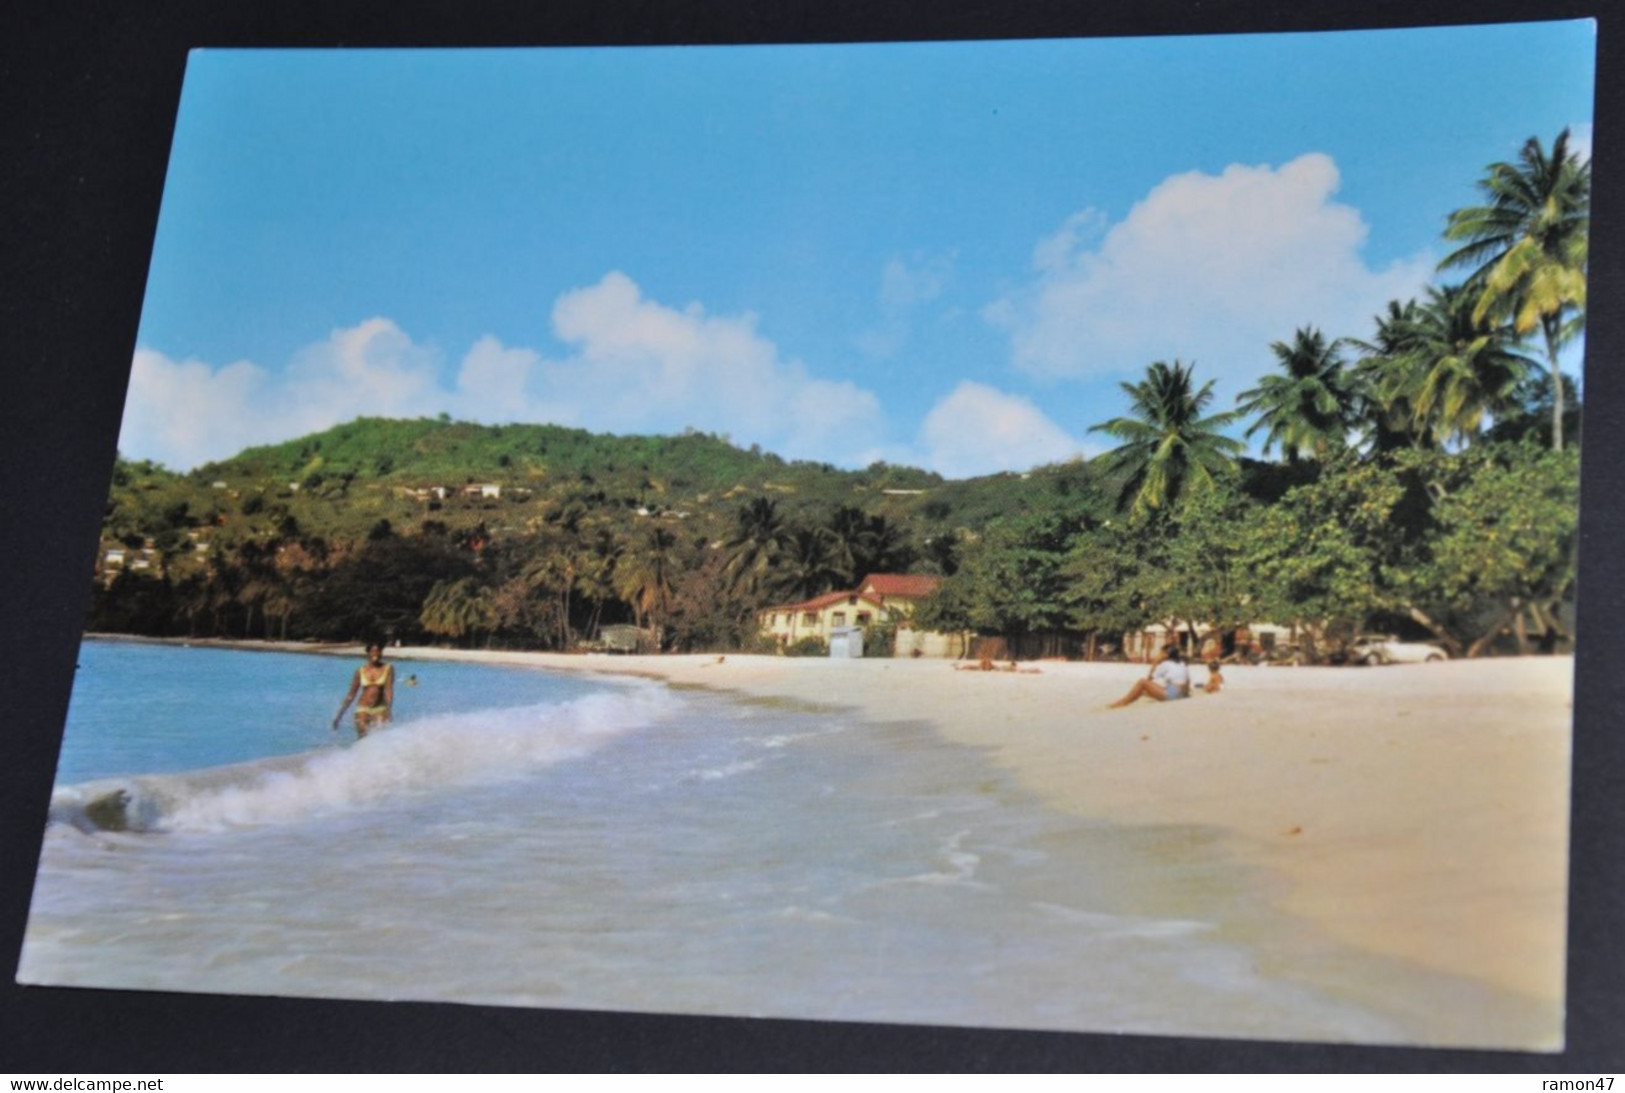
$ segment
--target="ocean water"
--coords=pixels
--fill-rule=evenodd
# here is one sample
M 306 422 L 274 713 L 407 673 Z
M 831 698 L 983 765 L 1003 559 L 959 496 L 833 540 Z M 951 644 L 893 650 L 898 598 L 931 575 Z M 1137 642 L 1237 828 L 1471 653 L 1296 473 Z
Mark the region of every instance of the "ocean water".
M 1025 793 L 976 750 L 944 742 L 921 724 L 868 725 L 839 710 L 750 702 L 638 680 L 610 682 L 518 669 L 431 662 L 398 662 L 397 723 L 362 741 L 328 729 L 356 662 L 319 656 L 90 641 L 83 645 L 18 978 L 31 984 L 1053 1029 L 1373 1042 L 1407 1038 L 1393 1018 L 1268 975 L 1231 925 L 1261 911 L 1251 883 L 1200 829 L 1117 829 L 1058 812 Z

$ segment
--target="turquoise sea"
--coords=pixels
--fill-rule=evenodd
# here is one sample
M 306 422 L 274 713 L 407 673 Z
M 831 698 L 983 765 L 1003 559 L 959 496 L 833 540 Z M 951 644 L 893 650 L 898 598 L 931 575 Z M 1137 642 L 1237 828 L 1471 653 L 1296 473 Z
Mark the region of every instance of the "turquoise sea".
M 357 662 L 326 656 L 91 640 L 83 644 L 18 979 L 29 984 L 1056 1029 L 1376 1042 L 1406 1038 L 1391 1017 L 1270 976 L 1228 925 L 1259 910 L 1250 883 L 1199 830 L 1118 830 L 1054 811 L 1020 789 L 976 750 L 944 742 L 921 724 L 868 725 L 841 711 L 745 701 L 638 680 L 608 682 L 515 668 L 400 661 L 396 724 L 362 741 L 328 728 Z M 1204 893 L 1198 904 L 1153 897 L 1183 887 Z

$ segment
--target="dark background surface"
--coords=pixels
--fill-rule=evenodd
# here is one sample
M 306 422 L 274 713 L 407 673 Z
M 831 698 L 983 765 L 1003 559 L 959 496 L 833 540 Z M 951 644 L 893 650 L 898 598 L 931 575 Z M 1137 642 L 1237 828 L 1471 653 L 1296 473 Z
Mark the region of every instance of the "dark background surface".
M 1515 1071 L 1550 1077 L 1622 1070 L 1625 1054 L 1622 773 L 1621 505 L 1625 399 L 1621 370 L 1621 203 L 1625 161 L 1611 150 L 1625 62 L 1625 24 L 1603 2 L 1504 0 L 1167 0 L 1009 3 L 972 0 L 757 0 L 498 3 L 481 0 L 308 0 L 258 5 L 202 0 L 146 4 L 28 0 L 0 15 L 0 198 L 0 517 L 0 777 L 0 1072 L 39 1076 L 205 1072 L 584 1071 Z M 1599 19 L 1599 74 L 1587 372 L 1570 941 L 1569 1049 L 1560 1056 L 503 1009 L 431 1004 L 355 1003 L 17 987 L 13 980 L 72 675 L 188 48 L 657 44 L 858 41 L 1322 30 L 1579 17 Z

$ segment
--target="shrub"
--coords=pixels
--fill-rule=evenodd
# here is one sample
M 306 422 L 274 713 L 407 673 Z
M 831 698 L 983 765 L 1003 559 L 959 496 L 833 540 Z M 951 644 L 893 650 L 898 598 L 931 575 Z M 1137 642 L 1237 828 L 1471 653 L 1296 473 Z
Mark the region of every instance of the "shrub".
M 804 656 L 819 657 L 828 656 L 829 649 L 828 644 L 825 640 L 816 636 L 807 636 L 787 645 L 784 650 L 786 656 Z
M 863 636 L 863 658 L 892 658 L 895 654 L 896 623 L 876 623 L 867 628 Z
M 771 635 L 758 632 L 745 637 L 740 644 L 740 652 L 747 654 L 771 655 L 778 652 L 780 647 L 778 641 Z

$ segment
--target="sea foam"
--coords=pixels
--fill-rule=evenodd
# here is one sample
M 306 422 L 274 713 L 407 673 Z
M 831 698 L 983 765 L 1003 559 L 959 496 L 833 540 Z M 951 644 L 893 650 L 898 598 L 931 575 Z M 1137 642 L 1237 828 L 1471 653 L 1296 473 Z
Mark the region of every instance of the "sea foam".
M 155 832 L 216 831 L 238 826 L 293 822 L 324 812 L 367 807 L 414 794 L 511 781 L 590 753 L 611 739 L 672 717 L 681 706 L 682 698 L 654 685 L 637 685 L 563 702 L 436 716 L 398 723 L 347 746 L 331 746 L 304 753 L 193 771 L 101 779 L 57 789 L 51 801 L 50 820 L 88 830 Z

